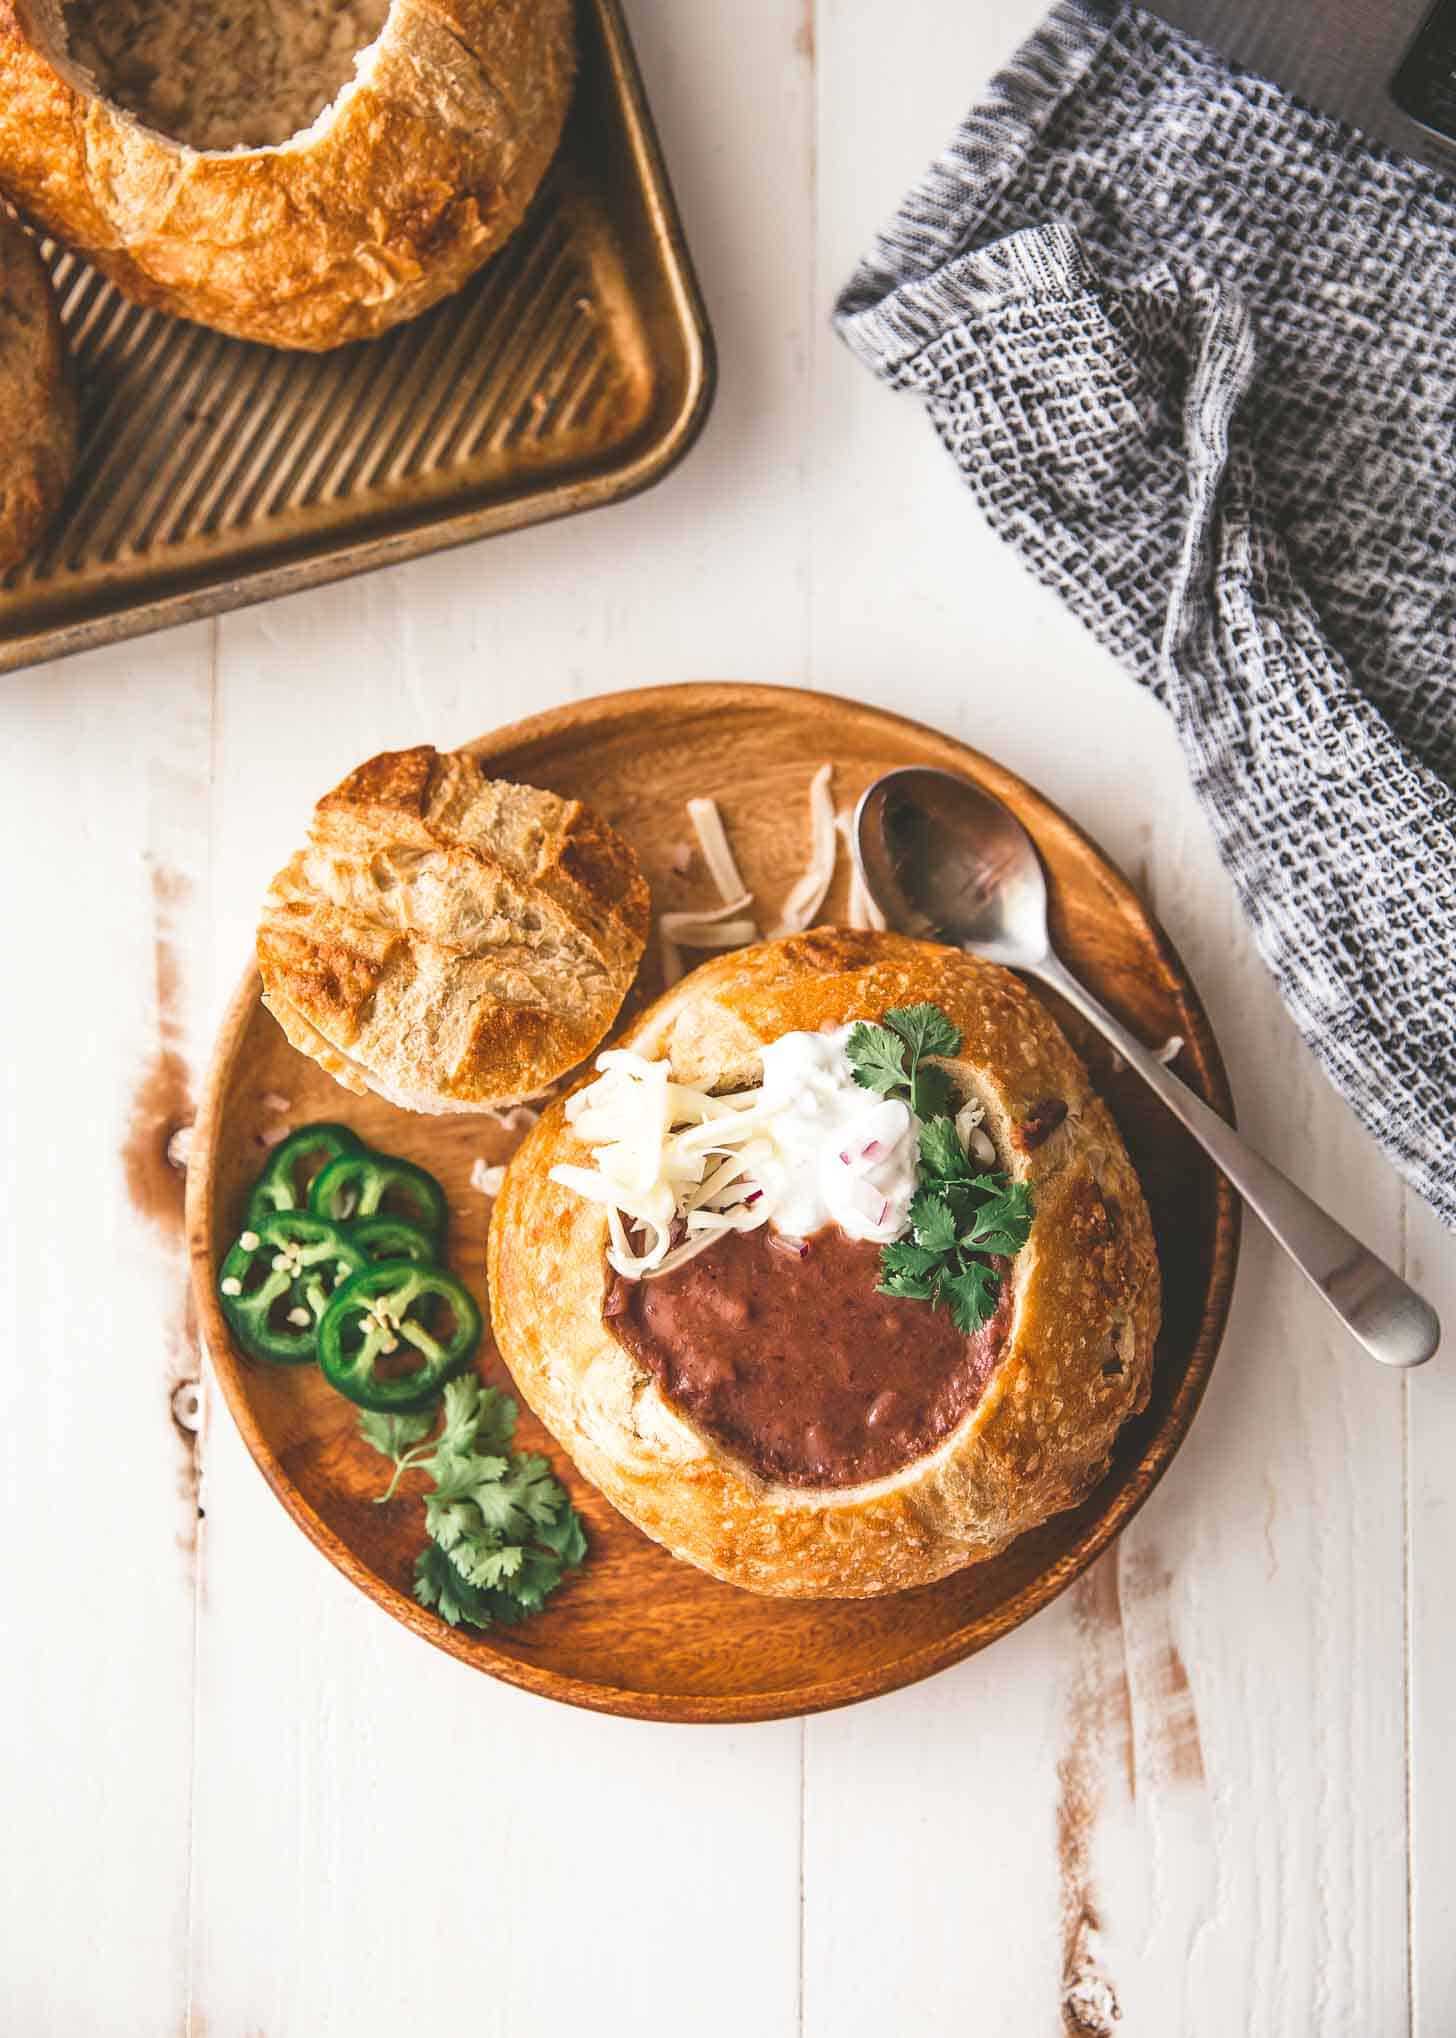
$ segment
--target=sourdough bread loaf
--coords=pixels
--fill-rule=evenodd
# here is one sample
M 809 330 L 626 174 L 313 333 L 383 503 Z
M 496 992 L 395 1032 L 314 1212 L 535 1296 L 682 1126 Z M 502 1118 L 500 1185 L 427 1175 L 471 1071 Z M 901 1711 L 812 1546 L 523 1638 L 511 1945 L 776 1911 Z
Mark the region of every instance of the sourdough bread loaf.
M 634 854 L 622 838 L 582 804 L 530 786 L 487 778 L 472 756 L 422 746 L 367 761 L 318 804 L 305 846 L 274 879 L 256 936 L 265 1002 L 293 1043 L 356 1094 L 371 1090 L 406 1108 L 428 1112 L 468 1111 L 513 1104 L 539 1092 L 586 1058 L 605 1036 L 635 975 L 649 929 L 650 895 Z
M 26 558 L 55 514 L 73 471 L 76 444 L 75 409 L 67 375 L 60 322 L 48 273 L 33 242 L 12 219 L 0 211 L 0 571 Z
M 553 1167 L 586 1158 L 559 1102 L 546 1113 L 511 1162 L 490 1223 L 489 1282 L 495 1340 L 522 1393 L 583 1472 L 626 1517 L 681 1558 L 758 1593 L 800 1597 L 865 1597 L 923 1585 L 995 1553 L 1052 1514 L 1080 1502 L 1104 1475 L 1120 1426 L 1147 1401 L 1159 1311 L 1159 1269 L 1144 1195 L 1116 1128 L 1055 1020 L 1015 976 L 959 952 L 886 934 L 823 930 L 735 952 L 695 970 L 629 1028 L 620 1045 L 670 1062 L 676 1079 L 719 1090 L 756 1086 L 761 1048 L 786 1033 L 881 1019 L 889 1009 L 934 1002 L 962 1033 L 959 1057 L 947 1064 L 959 1100 L 979 1102 L 1001 1169 L 1031 1186 L 1036 1210 L 1028 1242 L 1009 1267 L 1011 1321 L 994 1370 L 974 1407 L 936 1447 L 883 1478 L 829 1487 L 774 1482 L 699 1428 L 612 1330 L 604 1209 L 550 1178 Z M 815 1365 L 813 1340 L 785 1346 L 785 1365 Z M 723 1360 L 732 1363 L 732 1331 L 724 1326 Z
M 570 0 L 237 0 L 224 10 L 193 0 L 0 0 L 0 190 L 139 301 L 238 336 L 288 348 L 321 349 L 376 335 L 458 289 L 517 226 L 559 140 L 574 68 Z

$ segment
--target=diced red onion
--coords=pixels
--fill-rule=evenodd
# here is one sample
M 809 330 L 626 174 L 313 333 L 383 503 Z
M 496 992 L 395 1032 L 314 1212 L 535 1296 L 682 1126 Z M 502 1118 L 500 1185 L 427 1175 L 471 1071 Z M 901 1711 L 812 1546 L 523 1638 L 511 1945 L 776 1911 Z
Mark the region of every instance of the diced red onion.
M 768 1241 L 769 1245 L 787 1256 L 802 1260 L 808 1257 L 811 1248 L 807 1240 L 779 1233 L 770 1228 Z
M 755 1189 L 743 1199 L 743 1205 L 745 1209 L 753 1207 L 762 1197 L 764 1193 L 762 1189 Z
M 859 1147 L 857 1155 L 852 1155 L 849 1149 L 841 1150 L 838 1155 L 839 1162 L 847 1168 L 852 1167 L 859 1161 L 872 1161 L 880 1157 L 884 1150 L 883 1142 L 878 1139 L 871 1139 Z

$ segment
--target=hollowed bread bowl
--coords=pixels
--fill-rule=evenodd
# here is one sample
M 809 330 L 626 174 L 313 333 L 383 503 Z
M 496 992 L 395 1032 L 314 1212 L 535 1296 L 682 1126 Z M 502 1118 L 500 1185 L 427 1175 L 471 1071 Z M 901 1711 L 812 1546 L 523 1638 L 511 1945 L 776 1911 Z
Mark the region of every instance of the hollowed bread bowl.
M 934 1002 L 963 1034 L 951 1071 L 959 1100 L 980 1101 L 999 1166 L 1031 1185 L 1036 1209 L 1028 1244 L 1012 1263 L 1013 1311 L 1006 1345 L 978 1404 L 936 1449 L 875 1482 L 824 1489 L 772 1484 L 694 1427 L 614 1334 L 604 1314 L 609 1285 L 603 1209 L 549 1179 L 552 1166 L 584 1159 L 560 1101 L 545 1114 L 510 1164 L 490 1225 L 489 1280 L 496 1343 L 524 1396 L 585 1474 L 626 1517 L 678 1556 L 760 1594 L 859 1598 L 926 1584 L 993 1554 L 1053 1513 L 1080 1502 L 1103 1475 L 1118 1428 L 1146 1403 L 1159 1313 L 1158 1266 L 1145 1200 L 1117 1129 L 1056 1022 L 1015 976 L 956 951 L 887 934 L 822 930 L 733 952 L 694 971 L 638 1019 L 620 1044 L 670 1061 L 677 1079 L 724 1091 L 757 1084 L 760 1047 L 786 1032 L 878 1019 L 895 1007 Z
M 178 316 L 273 346 L 317 350 L 376 335 L 458 289 L 517 226 L 558 142 L 569 94 L 573 63 L 570 0 L 228 0 L 72 0 L 0 0 L 0 187 L 21 211 L 81 252 L 130 297 Z

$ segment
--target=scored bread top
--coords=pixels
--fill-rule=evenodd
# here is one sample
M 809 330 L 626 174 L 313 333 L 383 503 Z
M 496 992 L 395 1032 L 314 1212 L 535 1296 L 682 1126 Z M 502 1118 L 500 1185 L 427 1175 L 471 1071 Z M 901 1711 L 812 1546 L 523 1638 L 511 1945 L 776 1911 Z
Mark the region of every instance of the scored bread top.
M 773 1483 L 699 1429 L 610 1331 L 604 1211 L 552 1179 L 553 1166 L 584 1159 L 560 1101 L 549 1108 L 509 1165 L 489 1229 L 489 1289 L 496 1344 L 526 1399 L 582 1470 L 628 1518 L 679 1556 L 726 1580 L 769 1595 L 862 1597 L 925 1584 L 992 1555 L 1049 1516 L 1082 1500 L 1105 1473 L 1118 1431 L 1147 1401 L 1159 1313 L 1159 1271 L 1146 1200 L 1114 1123 L 1052 1015 L 1013 974 L 961 952 L 893 935 L 820 928 L 706 962 L 636 1020 L 621 1045 L 668 1061 L 679 1080 L 727 1091 L 759 1082 L 762 1046 L 788 1032 L 883 1018 L 888 1010 L 925 1001 L 939 1005 L 963 1037 L 957 1057 L 943 1062 L 959 1096 L 981 1103 L 1001 1168 L 1032 1188 L 1036 1208 L 1028 1243 L 1010 1266 L 1013 1312 L 1009 1336 L 984 1395 L 945 1441 L 893 1474 L 858 1486 L 817 1489 Z M 789 1355 L 792 1363 L 815 1364 L 812 1345 Z
M 591 1053 L 608 1030 L 636 973 L 649 930 L 650 896 L 633 850 L 583 804 L 532 787 L 488 778 L 469 755 L 420 746 L 368 760 L 318 803 L 306 844 L 273 880 L 256 942 L 266 1003 L 294 1044 L 358 1094 L 369 1089 L 407 1108 L 426 1111 L 471 1110 L 513 1103 L 540 1091 Z
M 147 126 L 101 95 L 69 55 L 58 0 L 0 0 L 0 190 L 138 301 L 235 335 L 279 347 L 316 350 L 374 336 L 459 288 L 518 225 L 559 141 L 575 69 L 571 0 L 393 0 L 383 30 L 361 61 L 359 74 L 310 128 L 280 146 L 204 153 Z
M 0 212 L 0 571 L 17 563 L 29 553 L 58 508 L 73 469 L 76 443 L 74 403 L 65 370 L 64 345 L 50 279 L 35 245 L 15 222 Z

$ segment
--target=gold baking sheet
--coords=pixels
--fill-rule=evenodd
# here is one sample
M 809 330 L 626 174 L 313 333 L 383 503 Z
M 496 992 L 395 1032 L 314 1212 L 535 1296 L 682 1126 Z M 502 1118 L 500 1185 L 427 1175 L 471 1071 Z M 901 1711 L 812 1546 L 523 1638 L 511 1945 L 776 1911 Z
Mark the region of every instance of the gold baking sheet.
M 232 339 L 133 305 L 77 256 L 46 244 L 78 377 L 83 436 L 78 472 L 60 521 L 31 561 L 0 581 L 0 671 L 250 603 L 618 499 L 657 480 L 694 440 L 712 398 L 713 346 L 617 0 L 578 0 L 580 71 L 562 147 L 520 230 L 462 293 L 380 339 L 320 355 L 289 354 Z

